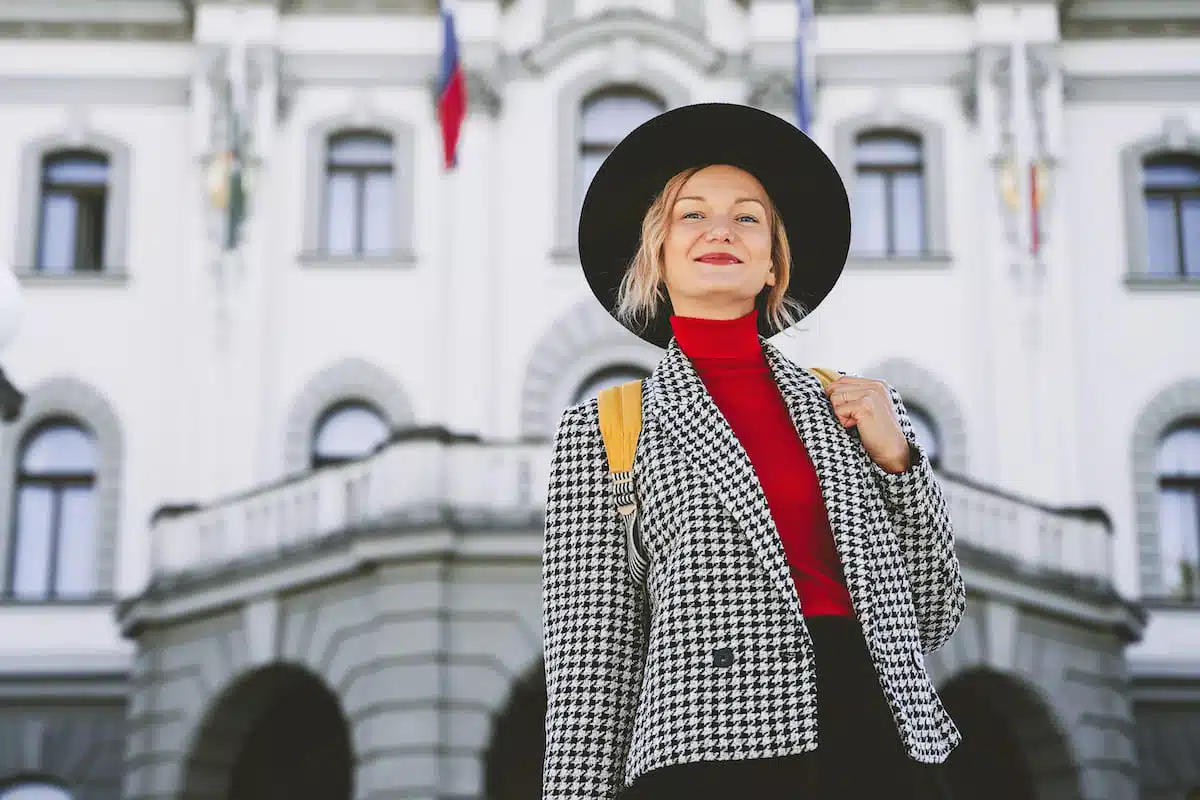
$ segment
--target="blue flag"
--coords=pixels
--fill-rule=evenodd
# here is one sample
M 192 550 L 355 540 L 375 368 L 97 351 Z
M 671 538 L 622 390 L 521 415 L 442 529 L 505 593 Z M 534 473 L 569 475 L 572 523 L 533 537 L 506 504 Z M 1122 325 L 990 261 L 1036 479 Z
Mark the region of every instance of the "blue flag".
M 813 15 L 811 0 L 798 0 L 798 17 L 795 84 L 796 119 L 798 127 L 808 134 L 811 123 L 812 109 L 806 72 L 806 47 L 809 43 L 808 34 Z

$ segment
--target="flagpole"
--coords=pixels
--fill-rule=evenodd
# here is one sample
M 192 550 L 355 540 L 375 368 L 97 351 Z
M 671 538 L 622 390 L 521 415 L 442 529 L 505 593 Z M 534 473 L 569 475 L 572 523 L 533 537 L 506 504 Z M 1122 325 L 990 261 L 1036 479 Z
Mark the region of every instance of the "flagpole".
M 1029 64 L 1020 4 L 1013 6 L 1013 34 L 1010 63 L 1010 79 L 1012 122 L 1013 169 L 1017 199 L 1016 247 L 1019 303 L 1023 312 L 1027 350 L 1024 355 L 1026 378 L 1025 396 L 1029 423 L 1029 447 L 1046 440 L 1042 434 L 1043 427 L 1041 367 L 1039 355 L 1045 351 L 1041 341 L 1042 333 L 1038 303 L 1037 266 L 1038 256 L 1034 250 L 1034 208 L 1032 170 L 1034 142 L 1033 121 L 1031 116 Z M 1038 476 L 1040 485 L 1030 486 L 1031 490 L 1049 490 L 1042 479 L 1048 476 L 1044 472 Z

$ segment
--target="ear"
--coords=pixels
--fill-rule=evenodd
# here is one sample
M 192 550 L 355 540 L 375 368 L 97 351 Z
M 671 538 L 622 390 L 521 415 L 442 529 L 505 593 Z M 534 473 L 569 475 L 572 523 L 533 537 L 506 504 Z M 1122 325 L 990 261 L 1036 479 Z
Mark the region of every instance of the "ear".
M 765 281 L 766 285 L 772 287 L 776 285 L 776 274 L 774 264 L 767 273 Z

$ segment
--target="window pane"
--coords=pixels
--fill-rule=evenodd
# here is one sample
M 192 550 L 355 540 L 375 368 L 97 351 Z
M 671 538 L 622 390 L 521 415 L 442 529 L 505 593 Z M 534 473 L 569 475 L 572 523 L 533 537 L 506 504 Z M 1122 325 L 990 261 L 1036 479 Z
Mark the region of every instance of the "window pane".
M 330 254 L 339 255 L 353 254 L 356 248 L 357 208 L 357 182 L 353 174 L 345 173 L 333 173 L 328 176 L 326 207 L 326 249 Z
M 870 255 L 885 255 L 887 246 L 885 188 L 885 180 L 883 174 L 867 172 L 859 172 L 855 181 L 853 205 L 854 223 L 852 229 L 853 249 L 857 252 Z
M 373 172 L 365 175 L 363 210 L 364 218 L 363 247 L 365 253 L 383 253 L 389 251 L 392 246 L 393 192 L 393 182 L 391 173 Z
M 1157 458 L 1157 469 L 1159 477 L 1200 477 L 1200 425 L 1190 425 L 1173 430 L 1163 439 L 1159 447 Z
M 858 165 L 883 166 L 917 166 L 921 161 L 921 147 L 920 140 L 912 137 L 893 135 L 867 135 L 858 139 L 856 156 Z
M 0 791 L 0 800 L 71 800 L 71 795 L 61 788 L 47 784 L 24 783 Z
M 1194 491 L 1171 489 L 1162 489 L 1159 496 L 1160 546 L 1161 550 L 1164 586 L 1168 595 L 1193 599 L 1197 596 L 1196 577 L 1197 566 L 1200 562 L 1200 523 L 1198 519 L 1197 495 Z
M 1156 275 L 1177 275 L 1179 260 L 1175 207 L 1172 199 L 1168 197 L 1146 197 L 1148 221 L 1148 268 L 1150 273 Z
M 63 491 L 57 560 L 56 581 L 56 596 L 83 598 L 91 595 L 95 588 L 95 535 L 94 492 L 91 488 L 70 487 Z
M 379 414 L 371 408 L 360 405 L 343 406 L 327 416 L 320 424 L 314 440 L 314 456 L 321 459 L 345 459 L 358 458 L 369 454 L 388 437 L 388 426 Z
M 1185 261 L 1185 274 L 1193 276 L 1200 276 L 1200 197 L 1194 196 L 1183 199 L 1183 214 Z
M 920 172 L 902 172 L 893 174 L 893 204 L 892 208 L 893 216 L 894 255 L 916 256 L 925 253 L 923 180 Z
M 52 274 L 65 274 L 72 269 L 74 260 L 76 225 L 76 202 L 73 196 L 57 192 L 47 192 L 43 195 L 40 235 L 40 251 L 38 255 L 38 266 L 44 272 Z
M 1183 189 L 1200 188 L 1200 161 L 1188 158 L 1167 157 L 1147 160 L 1144 166 L 1144 180 L 1147 188 L 1168 188 Z
M 585 143 L 600 143 L 615 146 L 621 139 L 635 128 L 662 112 L 665 106 L 662 102 L 640 93 L 620 93 L 612 92 L 597 96 L 585 102 L 582 113 L 581 137 Z
M 46 163 L 45 176 L 46 182 L 58 185 L 105 185 L 108 179 L 108 164 L 106 158 L 95 156 L 66 156 L 52 159 Z
M 78 207 L 75 270 L 98 270 L 102 265 L 105 200 L 104 193 L 90 190 L 84 194 L 77 196 Z
M 608 151 L 602 152 L 586 152 L 581 155 L 579 163 L 580 176 L 577 184 L 579 188 L 579 194 L 576 199 L 577 213 L 581 209 L 583 200 L 592 179 L 607 156 Z
M 18 489 L 15 522 L 15 538 L 10 586 L 12 594 L 20 599 L 32 600 L 43 599 L 48 595 L 48 586 L 53 517 L 53 491 L 42 487 L 23 486 Z
M 29 475 L 47 476 L 94 473 L 99 463 L 93 437 L 79 426 L 64 424 L 59 424 L 41 430 L 25 444 L 20 463 L 22 471 Z
M 377 135 L 338 136 L 332 140 L 329 149 L 329 163 L 337 166 L 386 167 L 390 168 L 392 163 L 392 145 L 389 137 Z
M 595 396 L 603 389 L 633 380 L 644 379 L 649 375 L 646 371 L 636 367 L 625 367 L 607 368 L 592 375 L 578 388 L 571 403 L 577 403 Z

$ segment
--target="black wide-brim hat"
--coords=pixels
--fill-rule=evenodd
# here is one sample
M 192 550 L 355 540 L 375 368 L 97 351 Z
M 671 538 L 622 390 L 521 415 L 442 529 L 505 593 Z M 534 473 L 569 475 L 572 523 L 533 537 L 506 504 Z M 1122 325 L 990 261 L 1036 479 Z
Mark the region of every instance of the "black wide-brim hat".
M 850 208 L 845 185 L 830 159 L 803 131 L 774 114 L 741 104 L 705 103 L 675 108 L 651 119 L 627 135 L 605 159 L 588 188 L 582 208 L 578 236 L 579 255 L 586 278 L 594 295 L 614 318 L 619 284 L 639 248 L 643 217 L 668 180 L 685 169 L 721 164 L 739 167 L 757 178 L 777 208 L 789 241 L 792 259 L 788 292 L 810 312 L 830 293 L 844 267 L 850 244 Z M 671 312 L 669 299 L 644 329 L 632 331 L 652 344 L 665 348 L 673 335 L 668 318 Z M 776 333 L 759 299 L 758 329 L 765 337 Z

